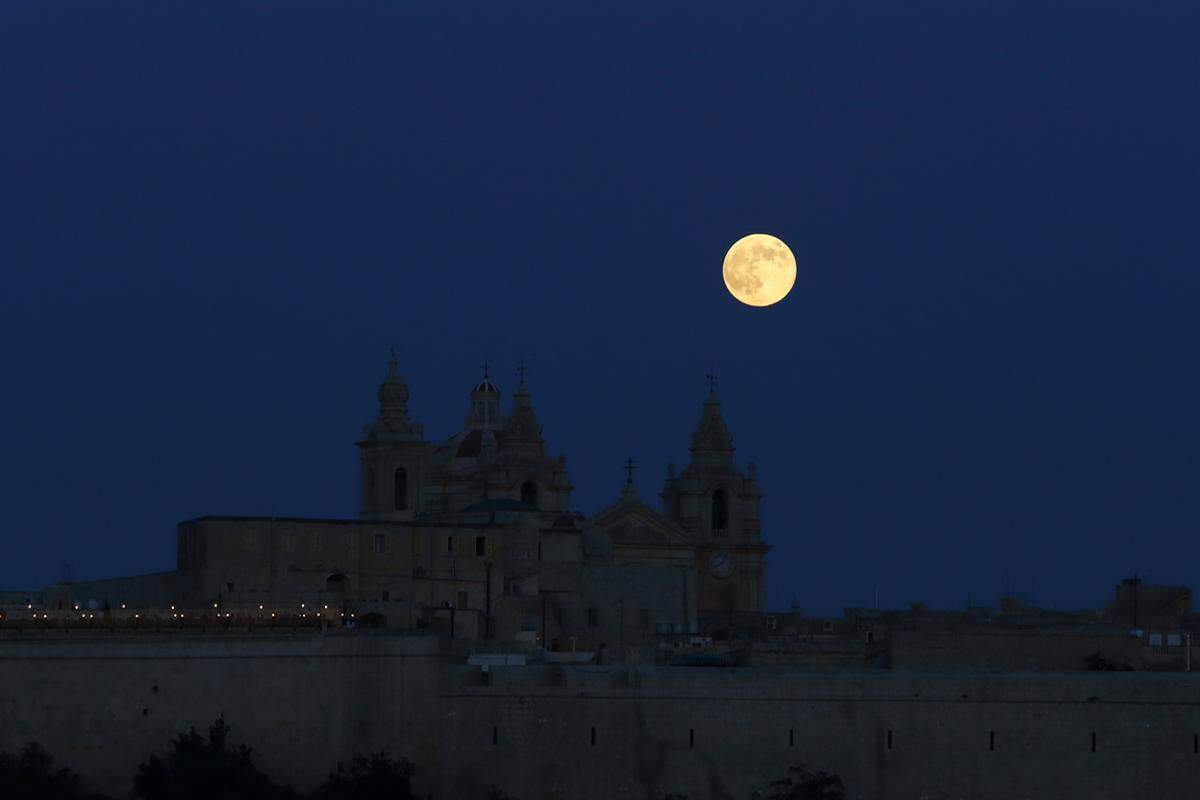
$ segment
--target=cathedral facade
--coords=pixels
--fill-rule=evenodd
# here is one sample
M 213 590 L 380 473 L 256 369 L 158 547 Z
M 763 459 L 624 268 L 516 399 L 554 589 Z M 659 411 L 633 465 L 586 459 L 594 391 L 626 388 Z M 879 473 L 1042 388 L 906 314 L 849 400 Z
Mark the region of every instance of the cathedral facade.
M 317 615 L 335 622 L 349 618 L 391 628 L 436 630 L 459 638 L 538 644 L 554 650 L 649 645 L 664 635 L 728 632 L 758 625 L 764 608 L 766 545 L 763 541 L 759 514 L 761 497 L 752 463 L 744 473 L 735 466 L 733 440 L 711 388 L 691 441 L 689 463 L 680 471 L 669 465 L 657 509 L 641 500 L 629 479 L 615 502 L 588 518 L 571 507 L 572 485 L 565 456 L 549 451 L 523 376 L 505 412 L 501 391 L 487 375 L 470 390 L 462 429 L 445 439 L 430 441 L 408 411 L 409 390 L 393 358 L 377 393 L 379 410 L 359 439 L 360 502 L 357 519 L 204 516 L 178 524 L 176 571 L 52 587 L 46 593 L 62 602 L 149 613 L 166 607 L 242 615 Z

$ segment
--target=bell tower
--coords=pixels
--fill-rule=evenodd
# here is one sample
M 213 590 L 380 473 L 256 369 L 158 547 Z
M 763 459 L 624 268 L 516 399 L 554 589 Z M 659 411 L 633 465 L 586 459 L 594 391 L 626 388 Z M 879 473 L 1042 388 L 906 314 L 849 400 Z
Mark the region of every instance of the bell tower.
M 723 419 L 715 390 L 715 376 L 709 374 L 709 394 L 703 403 L 700 421 L 691 437 L 690 462 L 677 476 L 671 464 L 662 490 L 663 514 L 678 524 L 704 546 L 698 551 L 699 597 L 700 612 L 734 623 L 739 613 L 762 611 L 765 600 L 765 555 L 769 548 L 762 540 L 759 512 L 761 497 L 755 466 L 751 462 L 746 473 L 737 469 L 733 459 L 733 438 Z
M 385 379 L 378 390 L 379 411 L 376 420 L 365 426 L 362 439 L 357 444 L 360 450 L 361 486 L 360 518 L 371 520 L 410 520 L 414 518 L 420 499 L 419 492 L 423 476 L 423 465 L 426 446 L 422 426 L 409 419 L 407 405 L 410 390 L 398 372 L 396 359 L 393 351 Z

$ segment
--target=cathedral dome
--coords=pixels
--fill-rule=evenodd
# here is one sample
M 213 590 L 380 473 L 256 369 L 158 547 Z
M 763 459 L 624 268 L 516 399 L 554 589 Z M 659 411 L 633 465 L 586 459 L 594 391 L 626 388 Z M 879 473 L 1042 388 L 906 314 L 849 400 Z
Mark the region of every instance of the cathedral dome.
M 491 382 L 489 378 L 485 376 L 483 380 L 472 389 L 472 394 L 479 393 L 487 393 L 498 394 L 499 392 L 498 388 Z
M 458 446 L 455 456 L 459 458 L 473 458 L 479 456 L 485 446 L 496 446 L 499 442 L 500 436 L 490 430 L 477 430 L 469 432 L 463 437 Z

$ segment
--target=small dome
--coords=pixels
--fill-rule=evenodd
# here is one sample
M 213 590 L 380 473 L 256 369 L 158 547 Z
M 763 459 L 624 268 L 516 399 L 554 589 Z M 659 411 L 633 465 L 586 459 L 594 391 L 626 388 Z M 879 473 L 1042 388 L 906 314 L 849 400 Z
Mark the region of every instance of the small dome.
M 498 388 L 491 382 L 489 378 L 485 377 L 482 381 L 473 388 L 472 393 L 488 393 L 499 394 Z

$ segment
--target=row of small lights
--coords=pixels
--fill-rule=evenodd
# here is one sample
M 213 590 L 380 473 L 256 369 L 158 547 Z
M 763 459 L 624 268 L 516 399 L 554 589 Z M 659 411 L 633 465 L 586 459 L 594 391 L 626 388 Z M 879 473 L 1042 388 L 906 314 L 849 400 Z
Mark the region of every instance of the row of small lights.
M 81 613 L 81 619 L 90 619 L 95 617 L 95 614 Z M 183 612 L 172 613 L 172 618 L 184 618 Z M 211 605 L 215 609 L 219 608 L 219 603 L 215 602 Z M 77 603 L 73 605 L 76 611 L 80 610 L 80 605 Z M 229 619 L 232 616 L 230 612 L 226 612 L 224 616 Z M 122 602 L 121 609 L 124 610 L 128 607 L 126 604 Z M 175 612 L 176 606 L 171 604 L 170 611 Z M 48 614 L 42 613 L 42 619 L 48 619 Z M 264 610 L 264 605 L 260 603 L 259 608 L 260 612 Z M 301 602 L 300 607 L 306 609 L 306 604 Z M 301 614 L 302 619 L 307 617 L 307 612 Z M 276 617 L 276 612 L 271 612 L 271 618 Z M 140 618 L 140 613 L 135 613 L 134 618 Z M 322 609 L 328 610 L 329 606 L 325 604 Z M 349 616 L 355 619 L 355 615 L 352 611 Z M 32 609 L 32 604 L 27 604 L 27 609 Z M 340 616 L 345 617 L 346 612 L 340 612 Z M 319 616 L 316 611 L 313 616 Z M 34 614 L 35 620 L 38 616 Z M 222 616 L 218 613 L 218 617 Z

